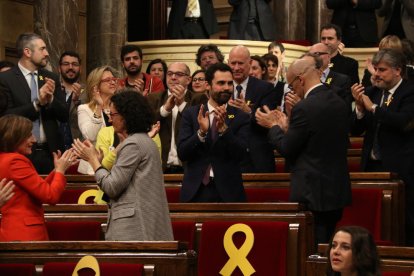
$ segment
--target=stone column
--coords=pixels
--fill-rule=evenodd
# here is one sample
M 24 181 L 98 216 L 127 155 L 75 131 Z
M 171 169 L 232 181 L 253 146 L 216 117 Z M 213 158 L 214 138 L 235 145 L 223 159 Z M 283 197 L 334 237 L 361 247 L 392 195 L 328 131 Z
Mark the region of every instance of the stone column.
M 306 39 L 306 0 L 278 0 L 273 2 L 274 15 L 276 23 L 277 32 L 276 39 L 279 40 L 302 40 Z
M 331 21 L 332 11 L 327 8 L 326 5 L 325 0 L 307 0 L 307 28 L 306 32 L 307 34 L 307 38 L 312 44 L 316 43 L 320 41 L 320 28 Z
M 47 46 L 49 52 L 51 64 L 54 71 L 57 72 L 58 63 L 61 53 L 67 50 L 78 51 L 79 43 L 79 28 L 78 24 L 79 18 L 78 0 L 62 0 L 58 1 L 54 0 L 35 0 L 33 4 L 34 10 L 34 32 L 42 36 Z
M 101 1 L 87 0 L 87 73 L 99 66 L 106 65 L 112 66 L 122 72 L 122 68 L 119 56 L 121 47 L 125 44 L 126 40 L 127 12 L 127 0 L 109 0 Z

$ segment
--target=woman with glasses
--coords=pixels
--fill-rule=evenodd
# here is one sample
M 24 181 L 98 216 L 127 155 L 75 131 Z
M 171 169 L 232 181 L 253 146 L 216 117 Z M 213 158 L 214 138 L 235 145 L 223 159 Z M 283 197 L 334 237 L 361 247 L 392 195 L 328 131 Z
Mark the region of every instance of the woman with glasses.
M 192 80 L 190 88 L 190 90 L 196 93 L 207 93 L 207 83 L 205 79 L 205 71 L 203 70 L 196 70 L 192 75 Z
M 110 100 L 110 114 L 114 131 L 127 138 L 118 146 L 117 157 L 111 171 L 102 167 L 96 149 L 89 141 L 82 142 L 77 139 L 74 143 L 74 150 L 78 156 L 89 163 L 93 169 L 97 183 L 110 199 L 109 217 L 105 240 L 117 240 L 164 241 L 173 240 L 172 230 L 164 183 L 160 156 L 155 144 L 147 134 L 153 123 L 153 113 L 146 98 L 132 89 L 127 89 L 114 95 Z
M 78 108 L 78 125 L 84 139 L 88 139 L 93 144 L 95 144 L 98 132 L 101 128 L 112 125 L 109 119 L 109 109 L 110 97 L 116 92 L 118 85 L 118 78 L 115 77 L 116 73 L 115 69 L 109 66 L 103 66 L 95 69 L 88 75 L 86 87 L 86 91 L 88 94 L 90 101 L 89 103 L 80 105 Z M 78 172 L 85 174 L 93 174 L 93 173 L 87 163 L 81 161 L 78 168 Z

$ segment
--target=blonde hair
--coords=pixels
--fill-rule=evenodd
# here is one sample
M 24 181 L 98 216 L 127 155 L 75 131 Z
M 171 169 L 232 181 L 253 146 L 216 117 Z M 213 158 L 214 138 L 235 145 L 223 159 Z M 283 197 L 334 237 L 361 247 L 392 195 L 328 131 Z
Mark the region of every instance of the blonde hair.
M 14 152 L 23 141 L 28 138 L 32 135 L 32 121 L 27 118 L 13 114 L 8 114 L 0 118 L 0 152 Z
M 111 72 L 116 78 L 117 74 L 117 71 L 112 67 L 108 65 L 98 67 L 91 71 L 87 77 L 86 90 L 88 97 L 90 100 L 88 104 L 88 105 L 91 110 L 95 110 L 96 106 L 96 103 L 93 96 L 94 89 L 92 89 L 96 86 L 98 87 L 101 81 L 102 77 L 102 76 L 106 71 Z
M 402 51 L 402 45 L 401 41 L 399 37 L 394 35 L 388 35 L 381 39 L 381 40 L 379 44 L 379 49 L 393 49 Z

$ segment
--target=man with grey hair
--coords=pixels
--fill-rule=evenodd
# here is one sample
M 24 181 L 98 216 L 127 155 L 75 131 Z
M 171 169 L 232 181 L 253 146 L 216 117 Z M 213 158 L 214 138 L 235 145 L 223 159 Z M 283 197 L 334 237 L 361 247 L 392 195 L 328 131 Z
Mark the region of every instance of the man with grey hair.
M 44 41 L 39 35 L 32 33 L 24 33 L 18 37 L 16 45 L 19 58 L 18 65 L 5 72 L 0 74 L 0 91 L 7 95 L 7 103 L 6 114 L 16 114 L 30 119 L 33 123 L 33 132 L 37 141 L 33 146 L 32 154 L 29 156 L 39 174 L 47 174 L 54 169 L 52 152 L 64 149 L 63 144 L 63 137 L 59 130 L 58 122 L 68 122 L 68 114 L 61 91 L 61 87 L 59 79 L 57 75 L 44 69 L 48 62 L 49 55 Z
M 162 160 L 163 169 L 164 173 L 183 173 L 183 168 L 182 163 L 178 157 L 177 149 L 178 135 L 182 113 L 189 105 L 196 104 L 208 101 L 204 93 L 199 96 L 195 94 L 194 99 L 191 98 L 191 94 L 187 87 L 191 81 L 190 69 L 184 62 L 176 62 L 169 65 L 166 75 L 166 81 L 168 89 L 161 93 L 152 93 L 148 95 L 148 98 L 150 105 L 156 113 L 156 120 L 160 122 L 160 127 L 159 134 L 161 142 Z
M 343 208 L 351 203 L 351 188 L 347 164 L 348 131 L 349 115 L 346 105 L 330 88 L 320 82 L 320 75 L 317 64 L 319 58 L 314 56 L 306 56 L 292 63 L 287 72 L 287 80 L 291 89 L 301 100 L 293 106 L 290 117 L 278 110 L 271 111 L 265 106 L 264 111 L 256 110 L 256 117 L 258 124 L 269 129 L 268 139 L 272 145 L 289 163 L 292 167 L 290 190 L 290 201 L 303 203 L 314 214 L 315 230 L 315 245 L 328 242 L 335 229 L 337 222 L 341 219 Z
M 405 184 L 406 206 L 406 246 L 414 246 L 414 118 L 414 85 L 403 78 L 406 69 L 405 58 L 401 52 L 391 49 L 383 49 L 375 54 L 372 61 L 375 71 L 373 75 L 373 86 L 365 89 L 361 84 L 352 85 L 352 92 L 356 106 L 353 116 L 352 135 L 361 135 L 365 132 L 361 161 L 361 171 L 385 171 L 396 172 Z
M 234 88 L 233 97 L 229 100 L 229 104 L 251 115 L 250 134 L 248 151 L 245 158 L 242 163 L 242 173 L 270 173 L 275 171 L 275 161 L 273 150 L 266 137 L 268 130 L 258 125 L 255 120 L 254 115 L 256 109 L 266 105 L 272 108 L 276 108 L 276 101 L 272 101 L 273 97 L 272 93 L 273 85 L 270 83 L 256 78 L 249 75 L 251 63 L 250 53 L 247 47 L 239 45 L 232 48 L 229 54 L 228 64 L 232 70 L 233 76 Z

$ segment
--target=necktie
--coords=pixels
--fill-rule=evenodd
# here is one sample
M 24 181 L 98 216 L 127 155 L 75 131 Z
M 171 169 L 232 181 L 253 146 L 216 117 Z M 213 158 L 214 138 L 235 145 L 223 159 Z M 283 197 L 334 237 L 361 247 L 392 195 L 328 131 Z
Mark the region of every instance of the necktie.
M 210 131 L 211 141 L 214 142 L 217 138 L 218 134 L 216 124 L 216 118 L 214 117 L 210 126 Z M 212 167 L 211 164 L 209 164 L 206 169 L 203 176 L 202 182 L 204 185 L 208 185 L 210 181 L 210 171 Z
M 188 0 L 188 6 L 187 4 L 188 10 L 188 11 L 192 13 L 196 8 L 197 4 L 197 1 L 199 0 Z
M 239 99 L 242 91 L 242 87 L 239 83 L 236 87 L 236 92 L 237 90 L 236 97 L 238 99 Z
M 37 76 L 38 75 L 34 72 L 32 72 L 31 74 L 30 72 L 31 78 L 30 86 L 31 92 L 31 102 L 36 101 L 34 100 L 38 99 L 38 89 L 37 84 L 35 79 Z M 33 122 L 33 127 L 32 131 L 38 142 L 40 139 L 40 115 L 39 118 L 34 121 Z
M 374 139 L 373 143 L 372 154 L 375 160 L 381 160 L 380 149 L 378 141 L 378 137 L 380 125 L 380 122 L 377 121 L 377 125 L 376 126 Z M 381 108 L 386 109 L 388 106 L 388 100 L 390 93 L 389 91 L 385 90 L 384 90 L 382 94 L 382 101 L 380 105 Z

